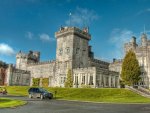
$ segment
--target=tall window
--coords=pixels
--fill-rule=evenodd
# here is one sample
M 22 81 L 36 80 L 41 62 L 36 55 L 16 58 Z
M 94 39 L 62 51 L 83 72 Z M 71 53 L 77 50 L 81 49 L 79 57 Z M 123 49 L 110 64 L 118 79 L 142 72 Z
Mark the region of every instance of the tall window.
M 93 77 L 94 76 L 90 75 L 89 85 L 93 85 Z
M 78 85 L 78 76 L 75 76 L 75 85 Z
M 66 49 L 66 54 L 69 54 L 70 52 L 70 48 L 68 46 Z
M 109 77 L 106 77 L 106 86 L 110 85 L 109 84 Z
M 60 50 L 59 48 L 59 55 L 62 55 L 63 51 L 62 47 Z
M 76 49 L 76 54 L 79 54 L 79 48 Z
M 61 77 L 60 83 L 63 84 L 65 83 L 66 77 Z
M 82 84 L 85 84 L 85 76 L 82 76 Z

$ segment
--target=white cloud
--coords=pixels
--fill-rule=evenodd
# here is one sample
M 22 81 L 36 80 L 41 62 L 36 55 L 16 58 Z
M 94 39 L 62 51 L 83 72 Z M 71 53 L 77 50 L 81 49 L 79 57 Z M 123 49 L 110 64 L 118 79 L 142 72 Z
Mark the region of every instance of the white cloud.
M 31 32 L 27 32 L 26 37 L 29 39 L 33 39 L 34 34 Z
M 74 13 L 71 12 L 70 20 L 69 18 L 66 22 L 67 25 L 71 25 L 70 24 L 73 26 L 80 26 L 81 27 L 86 26 L 90 24 L 92 23 L 90 22 L 94 22 L 93 21 L 98 19 L 99 17 L 94 10 L 89 10 L 85 8 L 81 8 L 77 7 Z
M 7 44 L 3 43 L 0 43 L 0 55 L 4 55 L 9 56 L 16 54 L 15 53 L 14 49 Z
M 49 42 L 54 41 L 54 38 L 51 38 L 48 34 L 42 33 L 44 34 L 40 34 L 40 40 L 42 40 L 44 42 Z
M 132 36 L 135 34 L 131 31 L 126 29 L 121 30 L 123 29 L 120 29 L 116 28 L 115 30 L 114 28 L 110 36 L 109 41 L 114 47 L 113 49 L 112 47 L 112 52 L 111 53 L 112 57 L 117 58 L 123 58 L 124 54 L 124 44 L 130 41 Z
M 136 14 L 139 15 L 149 12 L 150 12 L 150 8 L 146 8 L 148 9 L 141 10 Z

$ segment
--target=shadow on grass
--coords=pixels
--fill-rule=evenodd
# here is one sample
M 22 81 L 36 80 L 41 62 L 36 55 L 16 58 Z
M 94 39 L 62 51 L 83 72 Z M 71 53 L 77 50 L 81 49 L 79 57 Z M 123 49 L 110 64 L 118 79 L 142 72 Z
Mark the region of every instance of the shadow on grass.
M 11 102 L 13 100 L 9 99 L 0 99 L 0 102 L 7 103 L 7 102 Z

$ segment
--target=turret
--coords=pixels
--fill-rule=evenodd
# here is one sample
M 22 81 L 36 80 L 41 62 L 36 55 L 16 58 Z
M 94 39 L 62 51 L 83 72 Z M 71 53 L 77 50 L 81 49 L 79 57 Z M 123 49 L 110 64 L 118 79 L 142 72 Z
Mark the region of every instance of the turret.
M 131 41 L 129 41 L 133 44 L 136 44 L 136 38 L 137 37 L 133 36 L 131 37 Z
M 141 36 L 141 45 L 143 46 L 147 46 L 147 36 L 144 32 Z
M 26 70 L 27 63 L 28 57 L 26 54 L 21 51 L 18 51 L 20 52 L 16 54 L 16 68 L 19 69 Z
M 130 42 L 129 43 L 125 43 L 124 47 L 126 54 L 130 49 L 135 50 L 138 45 L 137 45 L 136 41 L 136 37 L 134 36 L 132 36 Z
M 39 62 L 40 58 L 40 52 L 37 52 L 29 51 L 29 53 L 23 53 L 22 51 L 18 51 L 20 52 L 16 54 L 16 68 L 19 69 L 26 70 L 27 69 L 27 65 L 31 63 L 35 63 Z

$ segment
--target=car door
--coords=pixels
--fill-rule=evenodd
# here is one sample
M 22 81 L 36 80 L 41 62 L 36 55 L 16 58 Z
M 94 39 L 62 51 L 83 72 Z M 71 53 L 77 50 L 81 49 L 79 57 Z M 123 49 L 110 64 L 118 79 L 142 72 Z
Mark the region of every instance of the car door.
M 41 93 L 38 87 L 36 90 L 36 97 L 40 97 Z

